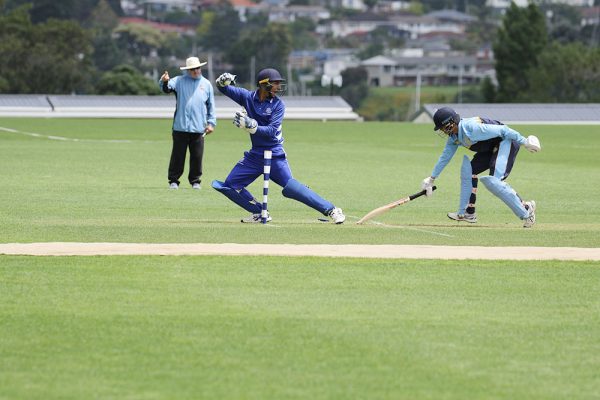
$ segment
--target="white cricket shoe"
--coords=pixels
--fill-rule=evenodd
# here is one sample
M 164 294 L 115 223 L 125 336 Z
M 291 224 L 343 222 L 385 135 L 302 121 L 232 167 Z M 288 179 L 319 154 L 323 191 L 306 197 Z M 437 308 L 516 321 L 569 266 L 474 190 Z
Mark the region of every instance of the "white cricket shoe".
M 524 222 L 523 227 L 526 228 L 532 228 L 536 221 L 536 217 L 535 213 L 536 209 L 536 202 L 533 200 L 524 203 L 525 207 L 527 208 L 529 212 L 529 216 L 527 217 L 523 220 Z
M 460 214 L 452 212 L 451 212 L 447 214 L 448 218 L 449 218 L 456 221 L 464 221 L 470 223 L 475 223 L 477 222 L 477 218 L 476 213 L 470 213 Z
M 178 184 L 175 182 L 171 182 L 169 186 L 169 189 L 176 190 L 179 188 Z
M 332 209 L 328 215 L 332 220 L 335 224 L 342 224 L 345 220 L 346 218 L 341 208 L 334 207 L 336 208 Z
M 200 190 L 201 188 L 200 183 L 193 183 L 192 185 L 192 189 L 196 190 Z
M 243 223 L 260 223 L 262 222 L 261 215 L 260 213 L 256 214 L 252 214 L 249 216 L 241 219 L 242 224 Z M 267 222 L 270 222 L 272 219 L 267 211 Z

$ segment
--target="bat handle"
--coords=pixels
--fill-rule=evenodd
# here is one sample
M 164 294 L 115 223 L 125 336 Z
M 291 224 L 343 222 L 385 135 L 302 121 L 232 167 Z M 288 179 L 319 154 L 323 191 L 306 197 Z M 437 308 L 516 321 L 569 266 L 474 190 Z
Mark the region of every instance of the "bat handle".
M 414 194 L 410 196 L 409 197 L 410 200 L 417 198 L 426 194 L 426 189 L 421 190 L 423 191 Z M 432 191 L 436 190 L 437 188 L 438 187 L 434 185 L 433 187 L 432 185 Z

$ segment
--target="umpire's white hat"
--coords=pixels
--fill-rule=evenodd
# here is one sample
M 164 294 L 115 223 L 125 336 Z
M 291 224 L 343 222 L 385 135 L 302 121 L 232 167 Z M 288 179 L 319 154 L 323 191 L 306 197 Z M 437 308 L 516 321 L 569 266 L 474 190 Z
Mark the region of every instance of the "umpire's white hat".
M 207 62 L 203 62 L 201 63 L 198 57 L 190 57 L 186 59 L 186 66 L 184 67 L 180 67 L 181 70 L 188 70 L 198 68 L 202 66 L 207 64 Z

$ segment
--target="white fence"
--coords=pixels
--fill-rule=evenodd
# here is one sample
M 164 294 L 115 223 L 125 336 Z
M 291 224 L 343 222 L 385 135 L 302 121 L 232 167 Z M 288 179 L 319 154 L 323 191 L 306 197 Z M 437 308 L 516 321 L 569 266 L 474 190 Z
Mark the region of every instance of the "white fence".
M 111 96 L 79 95 L 0 95 L 0 117 L 65 117 L 72 118 L 76 117 L 87 118 L 172 118 L 175 110 L 175 100 L 174 95 L 164 95 L 152 96 Z M 284 95 L 283 99 L 286 105 L 286 119 L 309 120 L 361 120 L 360 116 L 353 111 L 350 105 L 339 96 L 289 97 Z M 228 98 L 220 95 L 215 97 L 216 118 L 231 118 L 241 107 Z
M 578 124 L 595 125 L 600 124 L 600 104 L 596 103 L 498 103 L 491 104 L 476 103 L 463 103 L 459 104 L 425 104 L 420 112 L 412 118 L 412 122 L 421 123 L 433 123 L 432 117 L 436 110 L 445 106 L 451 107 L 462 117 L 472 117 L 477 116 L 495 119 L 507 124 L 548 124 L 559 125 Z

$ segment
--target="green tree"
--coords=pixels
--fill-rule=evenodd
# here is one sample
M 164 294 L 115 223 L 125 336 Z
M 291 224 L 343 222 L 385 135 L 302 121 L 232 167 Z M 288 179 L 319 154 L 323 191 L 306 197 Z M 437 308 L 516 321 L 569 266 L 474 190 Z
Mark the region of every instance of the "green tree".
M 342 78 L 342 87 L 339 94 L 356 110 L 367 97 L 369 93 L 369 88 L 367 83 L 368 77 L 367 71 L 362 67 L 358 67 L 354 68 L 349 68 L 341 72 Z
M 412 0 L 409 5 L 408 12 L 415 15 L 420 15 L 424 14 L 424 7 L 422 2 L 414 0 Z
M 49 19 L 46 23 L 35 25 L 33 40 L 24 73 L 28 76 L 32 91 L 40 93 L 59 93 L 82 92 L 88 90 L 90 74 L 93 70 L 91 57 L 92 51 L 91 39 L 88 33 L 74 21 Z
M 357 57 L 362 60 L 365 60 L 375 56 L 380 55 L 384 53 L 384 45 L 380 42 L 372 42 L 365 47 L 360 51 L 357 53 Z
M 444 9 L 454 9 L 460 6 L 456 0 L 423 0 L 422 2 L 425 12 Z M 464 0 L 463 3 L 464 5 Z
M 28 54 L 28 46 L 30 46 L 33 27 L 28 12 L 30 6 L 25 5 L 4 14 L 0 14 L 0 77 L 4 78 L 5 82 L 2 86 L 3 93 L 30 93 L 30 90 L 21 90 L 28 86 L 27 77 L 21 74 L 22 65 L 26 62 Z
M 542 3 L 540 6 L 542 13 L 547 16 L 548 26 L 548 30 L 549 36 L 552 41 L 557 41 L 561 43 L 571 43 L 581 39 L 580 32 L 581 13 L 577 8 L 567 4 L 562 4 L 558 3 L 554 4 L 550 3 Z
M 83 21 L 87 19 L 90 13 L 97 5 L 100 0 L 7 0 L 6 7 L 10 10 L 18 8 L 20 6 L 27 4 L 31 5 L 30 13 L 31 19 L 34 24 L 45 22 L 50 19 L 69 19 L 79 21 Z M 119 15 L 123 14 L 119 0 L 105 0 L 115 14 Z
M 51 18 L 60 19 L 67 19 L 74 18 L 74 11 L 77 7 L 77 0 L 63 0 L 59 1 L 49 0 L 38 0 L 34 1 L 28 0 L 7 0 L 7 8 L 12 9 L 17 8 L 23 5 L 30 5 L 30 9 L 29 12 L 31 17 L 31 21 L 35 24 L 44 22 Z
M 600 48 L 592 48 L 586 47 L 579 43 L 564 45 L 553 43 L 540 55 L 538 66 L 535 70 L 529 72 L 530 91 L 528 95 L 531 101 L 542 102 L 600 102 Z
M 125 62 L 133 65 L 142 71 L 150 72 L 158 68 L 162 68 L 161 61 L 158 55 L 168 42 L 170 38 L 178 35 L 171 33 L 162 33 L 158 30 L 146 24 L 130 23 L 119 25 L 114 31 L 114 36 L 116 36 L 116 44 L 120 49 L 124 49 L 127 55 Z
M 99 0 L 96 6 L 90 14 L 88 19 L 85 24 L 91 32 L 93 37 L 93 48 L 94 46 L 93 59 L 94 65 L 101 71 L 107 71 L 125 61 L 126 55 L 119 47 L 116 41 L 113 40 L 112 36 L 114 29 L 118 26 L 119 22 L 118 17 L 109 4 L 107 0 Z
M 504 17 L 495 42 L 493 46 L 496 60 L 496 70 L 498 85 L 497 102 L 509 102 L 522 101 L 529 89 L 528 75 L 529 71 L 535 69 L 538 63 L 538 57 L 547 44 L 547 35 L 544 17 L 536 5 L 531 4 L 524 8 L 519 8 L 513 2 Z
M 494 38 L 496 37 L 498 25 L 496 17 L 494 16 L 491 8 L 484 5 L 479 6 L 472 6 L 472 12 L 477 18 L 477 22 L 469 24 L 466 29 L 468 40 L 478 45 L 488 44 L 493 42 Z
M 496 100 L 496 88 L 492 81 L 487 75 L 482 81 L 480 87 L 481 95 L 484 102 L 489 103 L 494 103 Z
M 254 77 L 249 77 L 248 76 L 249 67 L 252 57 L 255 57 L 256 52 L 255 49 L 256 43 L 250 36 L 239 40 L 227 51 L 224 57 L 225 60 L 233 66 L 232 72 L 238 76 L 237 80 L 238 84 L 247 83 L 247 82 L 254 83 Z M 244 77 L 248 77 L 247 81 Z
M 114 68 L 110 71 L 103 74 L 96 86 L 97 94 L 116 95 L 155 95 L 160 93 L 157 83 L 145 77 L 136 69 L 129 65 L 121 65 Z
M 202 12 L 201 17 L 201 22 L 198 26 L 197 31 L 197 35 L 199 44 L 204 50 L 221 51 L 226 52 L 233 46 L 238 39 L 242 26 L 238 14 L 228 2 L 224 2 L 215 7 Z
M 287 26 L 279 23 L 271 23 L 256 33 L 254 39 L 256 50 L 256 57 L 258 69 L 269 67 L 273 67 L 282 71 L 286 71 L 288 57 L 292 49 L 291 45 L 292 41 Z
M 135 23 L 120 24 L 114 31 L 117 37 L 117 41 L 122 48 L 126 48 L 130 54 L 136 57 L 146 56 L 149 55 L 152 50 L 162 46 L 164 38 L 160 31 L 148 25 Z
M 292 48 L 291 45 L 292 41 L 286 25 L 275 23 L 271 23 L 251 35 L 241 39 L 234 44 L 225 55 L 225 60 L 233 65 L 233 71 L 241 78 L 247 76 L 247 72 L 253 56 L 255 60 L 256 71 L 268 67 L 275 68 L 283 73 L 287 68 L 287 61 Z M 253 84 L 254 77 L 250 80 Z M 245 81 L 240 78 L 240 83 Z
M 51 19 L 44 23 L 34 25 L 29 14 L 30 6 L 24 5 L 0 16 L 0 76 L 11 78 L 2 84 L 3 90 L 9 93 L 47 93 L 52 94 L 78 92 L 89 91 L 90 77 L 93 70 L 91 60 L 92 45 L 89 35 L 76 22 L 72 21 Z
M 369 10 L 371 10 L 377 5 L 378 1 L 379 0 L 363 0 L 363 2 L 368 9 Z
M 287 25 L 289 29 L 292 42 L 292 48 L 296 50 L 313 50 L 318 48 L 318 41 L 314 33 L 316 29 L 316 24 L 311 19 L 300 17 Z

